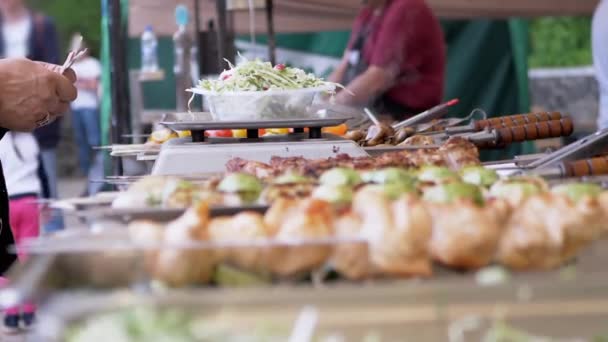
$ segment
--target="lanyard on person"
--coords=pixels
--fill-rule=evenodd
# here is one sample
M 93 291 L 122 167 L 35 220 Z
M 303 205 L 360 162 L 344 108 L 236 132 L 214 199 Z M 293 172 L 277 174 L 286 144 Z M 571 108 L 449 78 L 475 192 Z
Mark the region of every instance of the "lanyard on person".
M 23 161 L 24 159 L 22 154 L 15 140 L 14 133 L 13 135 L 10 131 L 8 134 L 15 154 L 20 161 Z
M 361 57 L 365 44 L 366 39 L 371 32 L 372 28 L 371 20 L 369 20 L 359 31 L 351 48 L 349 52 L 349 64 L 353 67 L 359 64 Z

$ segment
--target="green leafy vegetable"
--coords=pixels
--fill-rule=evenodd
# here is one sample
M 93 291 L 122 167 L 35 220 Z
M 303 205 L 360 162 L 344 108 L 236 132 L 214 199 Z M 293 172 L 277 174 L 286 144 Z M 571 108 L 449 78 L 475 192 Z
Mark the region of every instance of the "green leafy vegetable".
M 323 173 L 320 178 L 320 183 L 325 185 L 340 186 L 346 186 L 353 187 L 358 185 L 362 183 L 361 177 L 358 172 L 352 169 L 346 168 L 341 168 L 337 167 L 329 170 Z
M 470 200 L 479 205 L 483 205 L 484 201 L 480 188 L 472 184 L 455 182 L 453 183 L 442 184 L 426 189 L 424 193 L 424 200 L 435 203 L 441 203 L 448 204 L 460 200 Z
M 69 342 L 88 342 L 101 341 L 124 342 L 190 342 L 194 341 L 217 342 L 266 342 L 285 341 L 289 333 L 287 328 L 279 326 L 272 326 L 264 322 L 251 329 L 235 327 L 228 322 L 190 313 L 184 310 L 176 309 L 165 309 L 149 307 L 139 307 L 122 311 L 99 314 L 88 319 L 73 327 L 64 339 Z
M 288 67 L 280 64 L 273 67 L 271 63 L 258 60 L 251 61 L 245 60 L 236 66 L 230 65 L 230 69 L 226 70 L 220 75 L 219 79 L 213 80 L 208 79 L 200 81 L 199 88 L 209 91 L 220 93 L 227 92 L 252 91 L 287 90 L 331 86 L 335 87 L 339 85 L 326 81 L 302 70 L 297 68 Z
M 570 198 L 573 202 L 577 202 L 586 197 L 596 198 L 602 191 L 602 187 L 596 184 L 586 183 L 572 183 L 566 184 L 559 185 L 555 187 L 550 190 L 554 193 L 564 195 Z

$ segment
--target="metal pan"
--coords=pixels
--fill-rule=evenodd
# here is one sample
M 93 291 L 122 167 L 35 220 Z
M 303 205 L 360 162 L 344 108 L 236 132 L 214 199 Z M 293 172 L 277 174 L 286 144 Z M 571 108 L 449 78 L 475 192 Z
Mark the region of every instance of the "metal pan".
M 340 125 L 352 117 L 338 115 L 325 118 L 317 118 L 269 120 L 231 121 L 226 121 L 214 120 L 210 115 L 204 116 L 200 120 L 202 114 L 209 114 L 207 113 L 175 113 L 167 116 L 160 124 L 177 131 L 190 130 L 202 130 L 241 129 L 285 128 L 327 127 Z M 192 119 L 197 118 L 197 120 Z
M 365 284 L 340 283 L 321 286 L 302 285 L 298 286 L 289 285 L 270 288 L 227 289 L 218 290 L 202 289 L 151 291 L 124 291 L 116 292 L 64 291 L 54 293 L 40 310 L 40 323 L 37 333 L 42 333 L 46 341 L 61 341 L 67 329 L 98 313 L 110 312 L 139 307 L 177 310 L 206 316 L 211 322 L 219 316 L 230 320 L 229 326 L 236 327 L 259 324 L 263 321 L 290 326 L 301 309 L 306 306 L 313 306 L 319 313 L 319 332 L 343 335 L 346 341 L 361 340 L 372 333 L 390 341 L 444 341 L 454 334 L 460 320 L 482 320 L 481 325 L 466 331 L 466 340 L 481 340 L 489 322 L 498 317 L 521 329 L 525 329 L 532 334 L 562 338 L 582 338 L 589 341 L 605 331 L 605 323 L 608 318 L 608 304 L 605 289 L 608 285 L 608 277 L 605 272 L 580 274 L 574 278 L 568 278 L 560 271 L 516 274 L 506 282 L 491 286 L 480 286 L 472 274 L 452 272 L 448 275 L 439 275 L 429 280 L 378 281 Z M 598 267 L 602 260 L 597 260 Z
M 160 222 L 167 222 L 178 218 L 187 210 L 183 208 L 115 208 L 105 207 L 107 208 L 94 208 L 77 212 L 76 215 L 80 217 L 95 221 L 113 221 L 127 223 L 136 220 L 148 220 Z M 263 213 L 267 211 L 269 207 L 268 205 L 249 205 L 245 206 L 216 206 L 210 208 L 210 217 L 229 216 L 245 211 L 249 211 Z
M 375 156 L 391 152 L 399 152 L 409 150 L 433 149 L 438 149 L 443 145 L 418 145 L 416 146 L 384 146 L 364 147 L 365 152 L 366 152 L 372 156 Z
M 60 200 L 56 200 L 46 201 L 50 207 L 58 209 L 75 211 L 86 210 L 102 206 L 108 206 L 119 196 L 120 192 L 103 192 L 91 197 L 73 198 Z

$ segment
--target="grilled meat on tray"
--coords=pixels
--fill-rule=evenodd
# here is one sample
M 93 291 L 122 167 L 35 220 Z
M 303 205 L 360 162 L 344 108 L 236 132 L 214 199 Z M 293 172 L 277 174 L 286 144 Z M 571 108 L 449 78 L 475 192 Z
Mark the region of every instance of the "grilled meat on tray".
M 352 157 L 346 154 L 340 154 L 335 157 L 320 159 L 308 159 L 301 157 L 283 157 L 273 156 L 269 164 L 254 161 L 250 161 L 239 158 L 234 158 L 227 163 L 226 167 L 228 172 L 239 172 L 252 174 L 260 178 L 266 178 L 279 175 L 288 172 L 293 172 L 301 175 L 317 177 L 325 171 L 337 167 L 349 168 L 357 170 L 369 170 L 389 167 L 416 168 L 427 165 L 445 166 L 456 169 L 466 166 L 480 164 L 478 151 L 476 147 L 464 138 L 452 137 L 439 148 L 413 149 L 386 153 L 372 157 Z

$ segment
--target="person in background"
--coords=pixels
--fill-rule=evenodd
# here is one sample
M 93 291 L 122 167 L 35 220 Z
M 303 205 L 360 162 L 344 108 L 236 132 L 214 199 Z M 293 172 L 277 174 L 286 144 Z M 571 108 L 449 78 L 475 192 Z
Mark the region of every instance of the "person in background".
M 10 211 L 9 220 L 16 244 L 20 244 L 27 240 L 38 236 L 40 227 L 40 214 L 37 201 L 41 192 L 41 185 L 38 177 L 39 157 L 38 143 L 31 132 L 7 132 L 0 142 L 0 159 L 4 164 L 4 170 L 9 200 Z M 10 308 L 5 311 L 4 326 L 4 331 L 9 334 L 19 331 L 19 320 L 21 319 L 25 327 L 29 327 L 33 323 L 35 307 L 26 302 L 21 308 Z M 23 259 L 24 255 L 19 254 L 19 259 Z
M 446 48 L 440 24 L 424 0 L 363 0 L 364 6 L 355 21 L 347 48 L 341 62 L 329 78 L 333 82 L 340 83 L 346 86 L 346 90 L 340 91 L 336 98 L 337 103 L 354 106 L 370 106 L 380 114 L 390 115 L 394 119 L 401 119 L 439 104 L 443 97 L 446 57 Z
M 41 187 L 37 177 L 38 147 L 36 140 L 30 132 L 51 122 L 69 110 L 69 103 L 77 97 L 77 91 L 74 85 L 76 78 L 73 70 L 69 69 L 62 75 L 59 66 L 22 59 L 9 58 L 0 60 L 0 274 L 4 274 L 15 260 L 15 256 L 8 252 L 8 247 L 37 235 L 39 228 L 36 199 Z M 7 333 L 19 332 L 21 320 L 27 328 L 34 320 L 34 306 L 24 304 L 21 316 L 18 308 L 7 309 L 4 316 L 4 328 Z M 0 278 L 0 286 L 7 283 L 6 278 Z M 6 167 L 3 173 L 2 164 Z
M 98 192 L 103 184 L 91 182 L 95 179 L 101 179 L 103 176 L 103 153 L 100 151 L 95 151 L 93 147 L 100 146 L 101 142 L 101 134 L 99 108 L 99 84 L 102 70 L 100 62 L 95 58 L 87 54 L 73 64 L 73 68 L 78 76 L 76 87 L 78 88 L 79 96 L 71 105 L 74 134 L 78 148 L 79 165 L 83 173 L 88 176 L 89 182 L 84 195 L 92 195 Z M 72 39 L 71 50 L 76 50 L 79 34 L 75 34 Z
M 594 14 L 592 24 L 592 42 L 593 58 L 596 75 L 597 80 L 599 84 L 599 113 L 597 123 L 599 129 L 604 129 L 608 128 L 608 1 L 602 0 L 597 7 Z
M 51 19 L 39 13 L 34 13 L 28 8 L 23 0 L 0 0 L 0 57 L 7 58 L 26 57 L 31 60 L 59 64 L 59 56 L 58 37 L 54 23 Z M 60 137 L 60 117 L 53 122 L 34 131 L 34 135 L 39 145 L 40 153 L 40 168 L 38 173 L 42 183 L 42 194 L 44 198 L 58 198 L 57 183 L 57 157 L 56 152 Z M 45 226 L 45 231 L 55 231 L 63 228 L 63 220 L 59 211 L 55 210 L 51 214 L 50 220 Z

